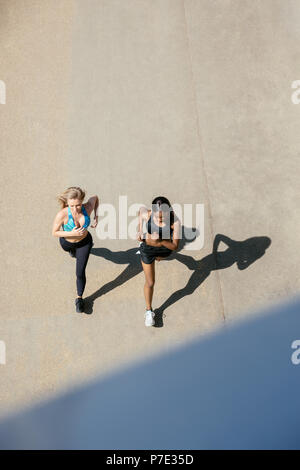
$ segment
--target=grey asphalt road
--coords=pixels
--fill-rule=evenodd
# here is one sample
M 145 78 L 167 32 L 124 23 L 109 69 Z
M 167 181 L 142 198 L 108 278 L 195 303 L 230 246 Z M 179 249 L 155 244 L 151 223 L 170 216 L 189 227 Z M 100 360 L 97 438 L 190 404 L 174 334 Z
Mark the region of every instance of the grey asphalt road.
M 6 343 L 6 365 L 0 365 L 0 414 L 5 414 L 57 394 L 130 362 L 166 351 L 250 315 L 253 310 L 274 303 L 299 291 L 299 268 L 297 263 L 299 190 L 300 106 L 292 102 L 292 81 L 299 79 L 300 4 L 293 0 L 228 0 L 224 1 L 196 0 L 81 0 L 37 1 L 0 0 L 1 79 L 6 84 L 6 103 L 0 105 L 1 133 L 1 177 L 3 226 L 0 245 L 2 261 L 0 339 Z M 144 323 L 143 274 L 138 266 L 135 240 L 100 240 L 92 229 L 95 246 L 88 265 L 86 294 L 90 302 L 90 315 L 77 315 L 73 312 L 75 291 L 74 261 L 65 254 L 51 234 L 52 221 L 58 208 L 55 197 L 69 185 L 83 186 L 89 195 L 98 194 L 102 203 L 118 204 L 119 196 L 127 196 L 129 206 L 135 203 L 150 205 L 152 197 L 163 194 L 177 204 L 204 204 L 204 247 L 198 251 L 182 250 L 174 259 L 157 264 L 154 307 L 163 310 L 162 327 L 146 329 Z M 214 269 L 211 254 L 215 236 L 220 234 L 218 269 Z

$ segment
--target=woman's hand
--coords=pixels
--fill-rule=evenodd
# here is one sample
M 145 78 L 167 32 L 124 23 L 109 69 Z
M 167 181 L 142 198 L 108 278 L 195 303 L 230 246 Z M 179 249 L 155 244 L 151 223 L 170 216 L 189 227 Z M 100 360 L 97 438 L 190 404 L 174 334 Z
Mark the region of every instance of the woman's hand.
M 98 216 L 94 216 L 94 221 L 92 225 L 91 224 L 91 228 L 96 228 L 96 227 L 98 223 Z
M 161 244 L 161 240 L 159 238 L 159 234 L 157 232 L 153 232 L 155 233 L 149 234 L 147 232 L 146 240 L 146 244 L 151 246 L 155 246 L 157 247 L 162 246 Z
M 143 234 L 144 236 L 143 232 L 139 231 L 138 233 L 137 231 L 136 237 L 138 241 L 142 242 L 143 240 Z
M 68 232 L 70 233 L 70 236 L 78 238 L 85 234 L 87 231 L 84 227 L 80 227 L 76 228 L 76 226 L 72 231 Z

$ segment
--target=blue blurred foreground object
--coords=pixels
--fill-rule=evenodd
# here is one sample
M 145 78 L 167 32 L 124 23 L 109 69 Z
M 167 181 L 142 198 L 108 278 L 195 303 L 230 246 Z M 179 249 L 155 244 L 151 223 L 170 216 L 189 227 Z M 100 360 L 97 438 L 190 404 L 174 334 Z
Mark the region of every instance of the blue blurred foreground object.
M 300 339 L 300 298 L 294 299 L 233 325 L 227 325 L 216 333 L 192 342 L 172 351 L 126 368 L 47 403 L 0 422 L 0 448 L 6 449 L 187 449 L 300 449 L 300 427 L 300 342 L 297 350 L 295 341 Z

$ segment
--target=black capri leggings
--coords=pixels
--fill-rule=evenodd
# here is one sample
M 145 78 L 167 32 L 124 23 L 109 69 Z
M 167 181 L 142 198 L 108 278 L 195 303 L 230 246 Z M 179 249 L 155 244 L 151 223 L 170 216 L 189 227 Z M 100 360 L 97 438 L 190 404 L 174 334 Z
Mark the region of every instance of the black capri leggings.
M 87 235 L 81 242 L 73 243 L 69 242 L 63 237 L 59 238 L 61 246 L 64 250 L 69 252 L 72 251 L 76 254 L 76 278 L 77 292 L 78 296 L 82 296 L 85 288 L 86 282 L 86 278 L 85 271 L 91 249 L 93 245 L 93 240 L 89 231 Z

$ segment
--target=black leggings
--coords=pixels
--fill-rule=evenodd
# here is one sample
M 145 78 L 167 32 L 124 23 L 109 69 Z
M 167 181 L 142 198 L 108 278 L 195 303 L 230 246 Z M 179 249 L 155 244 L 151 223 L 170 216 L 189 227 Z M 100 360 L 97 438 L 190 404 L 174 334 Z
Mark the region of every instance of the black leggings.
M 69 242 L 63 237 L 59 238 L 61 246 L 64 250 L 69 252 L 72 251 L 76 254 L 76 278 L 77 292 L 78 296 L 82 296 L 85 288 L 86 282 L 86 278 L 85 271 L 91 249 L 93 245 L 93 240 L 89 231 L 87 235 L 81 242 L 73 243 Z

